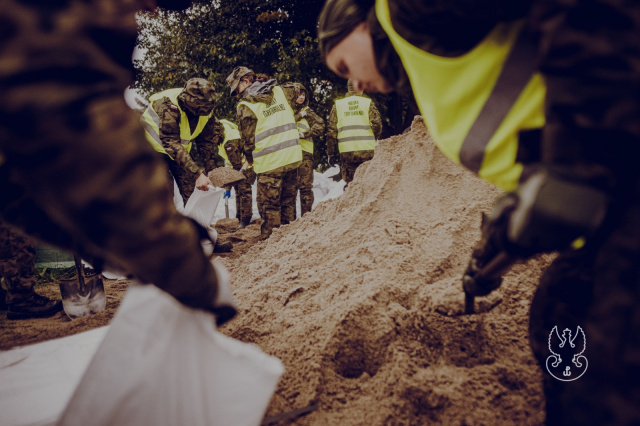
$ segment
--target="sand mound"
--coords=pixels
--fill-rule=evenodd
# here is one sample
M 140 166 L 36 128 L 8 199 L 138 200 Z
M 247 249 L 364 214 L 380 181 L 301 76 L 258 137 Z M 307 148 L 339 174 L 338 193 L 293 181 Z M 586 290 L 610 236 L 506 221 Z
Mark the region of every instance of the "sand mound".
M 276 229 L 268 240 L 255 245 L 244 257 L 227 261 L 234 273 L 234 290 L 240 303 L 239 316 L 222 331 L 245 342 L 252 342 L 281 359 L 287 368 L 268 410 L 270 415 L 318 402 L 318 410 L 294 422 L 301 425 L 464 424 L 542 424 L 545 415 L 540 375 L 529 349 L 527 337 L 528 309 L 537 278 L 548 259 L 536 259 L 514 268 L 498 291 L 485 304 L 494 309 L 474 316 L 443 316 L 454 305 L 463 301 L 460 279 L 478 235 L 481 212 L 488 211 L 501 192 L 445 158 L 434 145 L 421 121 L 416 120 L 410 133 L 379 142 L 374 160 L 359 167 L 354 181 L 340 198 L 321 203 L 309 214 L 287 226 Z

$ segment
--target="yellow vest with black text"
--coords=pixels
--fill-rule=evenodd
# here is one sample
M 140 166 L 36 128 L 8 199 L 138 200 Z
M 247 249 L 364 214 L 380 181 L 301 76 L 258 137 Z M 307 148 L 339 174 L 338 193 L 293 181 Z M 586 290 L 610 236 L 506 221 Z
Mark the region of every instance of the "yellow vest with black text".
M 375 150 L 376 141 L 369 118 L 369 110 L 371 103 L 371 99 L 355 95 L 335 100 L 337 118 L 338 146 L 340 153 L 359 151 Z
M 200 134 L 211 117 L 213 112 L 206 116 L 201 116 L 193 133 L 191 132 L 188 118 L 186 114 L 180 107 L 177 99 L 178 95 L 182 92 L 183 88 L 173 88 L 152 95 L 149 99 L 150 103 L 140 119 L 144 128 L 146 137 L 156 151 L 167 154 L 162 144 L 159 134 L 159 118 L 152 106 L 154 102 L 165 97 L 169 98 L 174 106 L 180 111 L 180 133 L 181 143 L 189 153 L 191 151 L 192 141 Z
M 376 0 L 376 14 L 380 23 L 390 39 L 403 64 L 409 78 L 415 98 L 428 129 L 439 149 L 452 160 L 467 167 L 484 179 L 507 191 L 514 190 L 518 185 L 524 165 L 516 161 L 519 131 L 543 128 L 544 122 L 544 103 L 546 87 L 541 76 L 535 69 L 535 54 L 531 54 L 533 48 L 527 45 L 523 21 L 498 24 L 478 45 L 462 56 L 450 58 L 431 54 L 409 43 L 394 30 L 390 16 L 387 0 Z
M 255 115 L 257 119 L 255 134 L 255 148 L 253 152 L 253 166 L 256 173 L 264 173 L 293 163 L 302 161 L 302 152 L 296 123 L 293 111 L 286 98 L 283 89 L 276 85 L 273 89 L 273 100 L 268 104 L 261 102 L 253 103 L 241 100 L 240 104 L 247 106 Z
M 229 160 L 225 147 L 226 142 L 230 140 L 241 139 L 240 133 L 237 125 L 230 121 L 225 119 L 221 119 L 220 122 L 224 128 L 224 141 L 219 145 L 218 150 L 219 154 L 225 161 L 225 167 L 232 167 L 231 163 Z
M 307 153 L 313 154 L 314 150 L 314 144 L 312 139 L 300 138 L 301 145 L 302 151 L 309 152 Z M 301 133 L 305 133 L 309 131 L 310 127 L 306 118 L 307 117 L 303 117 L 302 119 L 297 122 L 297 130 Z M 307 106 L 303 108 L 302 107 L 301 111 L 311 109 Z

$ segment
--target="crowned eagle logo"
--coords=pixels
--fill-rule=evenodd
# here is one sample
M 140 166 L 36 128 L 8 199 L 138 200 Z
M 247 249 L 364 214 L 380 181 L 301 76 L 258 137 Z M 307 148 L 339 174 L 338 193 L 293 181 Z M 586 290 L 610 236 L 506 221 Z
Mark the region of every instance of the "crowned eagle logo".
M 562 335 L 559 334 L 557 326 L 554 326 L 549 335 L 548 343 L 548 347 L 551 354 L 546 360 L 546 367 L 549 373 L 555 378 L 562 381 L 572 381 L 578 379 L 586 372 L 588 365 L 588 360 L 583 354 L 586 349 L 586 337 L 584 332 L 579 325 L 574 335 L 568 327 L 562 331 Z

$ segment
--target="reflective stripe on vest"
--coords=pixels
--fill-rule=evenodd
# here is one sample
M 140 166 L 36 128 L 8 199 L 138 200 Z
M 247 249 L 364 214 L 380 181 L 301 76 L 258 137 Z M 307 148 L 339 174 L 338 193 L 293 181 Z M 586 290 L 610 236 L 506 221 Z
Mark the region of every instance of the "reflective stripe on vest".
M 273 100 L 268 104 L 260 102 L 252 103 L 241 100 L 240 104 L 247 106 L 255 115 L 257 119 L 255 134 L 255 150 L 253 151 L 254 169 L 256 173 L 264 173 L 302 160 L 302 152 L 294 115 L 281 87 L 277 86 L 273 88 Z
M 189 153 L 191 151 L 192 141 L 200 134 L 211 117 L 213 112 L 206 116 L 200 116 L 194 133 L 191 133 L 189 122 L 187 115 L 183 112 L 178 103 L 177 97 L 182 92 L 183 88 L 173 88 L 152 95 L 149 99 L 150 103 L 141 118 L 141 122 L 145 130 L 146 137 L 156 151 L 163 153 L 168 155 L 162 144 L 159 134 L 159 118 L 156 112 L 153 108 L 153 103 L 165 97 L 169 98 L 173 104 L 177 107 L 180 113 L 180 133 L 181 143 Z
M 339 153 L 359 151 L 374 150 L 376 143 L 375 137 L 369 119 L 369 111 L 371 99 L 355 95 L 335 100 L 337 119 L 338 145 Z
M 412 45 L 395 32 L 391 22 L 387 0 L 376 0 L 376 14 L 399 56 L 410 80 L 414 95 L 427 126 L 438 147 L 447 157 L 477 173 L 480 177 L 507 191 L 514 190 L 517 186 L 524 166 L 516 161 L 519 131 L 539 129 L 544 125 L 544 102 L 546 88 L 540 74 L 535 71 L 535 54 L 530 54 L 532 45 L 525 35 L 523 21 L 499 24 L 473 49 L 461 57 L 450 58 L 433 55 Z
M 219 155 L 225 160 L 225 167 L 233 167 L 228 157 L 225 147 L 226 142 L 230 140 L 240 139 L 241 138 L 238 127 L 235 123 L 225 119 L 221 119 L 220 122 L 224 128 L 224 138 L 223 143 L 219 144 L 218 151 Z
M 301 146 L 302 150 L 309 153 L 313 154 L 314 150 L 314 145 L 312 139 L 300 138 Z M 297 122 L 297 130 L 301 133 L 305 133 L 309 131 L 310 127 L 306 118 L 307 117 L 303 117 L 300 121 Z M 309 108 L 308 106 L 301 109 L 301 111 L 308 110 Z

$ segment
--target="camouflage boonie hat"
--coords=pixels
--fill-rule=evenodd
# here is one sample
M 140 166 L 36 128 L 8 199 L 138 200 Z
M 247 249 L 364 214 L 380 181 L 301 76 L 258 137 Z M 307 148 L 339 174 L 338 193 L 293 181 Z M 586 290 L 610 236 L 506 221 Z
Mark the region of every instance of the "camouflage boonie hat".
M 253 73 L 253 72 L 250 68 L 240 66 L 235 68 L 231 74 L 225 79 L 230 88 L 230 95 L 233 95 L 238 85 L 243 77 L 248 74 Z
M 201 78 L 191 78 L 186 82 L 184 87 L 183 92 L 190 96 L 191 98 L 208 102 L 215 102 L 215 89 L 213 85 L 208 80 Z

